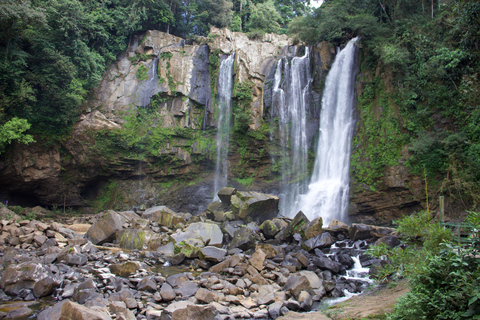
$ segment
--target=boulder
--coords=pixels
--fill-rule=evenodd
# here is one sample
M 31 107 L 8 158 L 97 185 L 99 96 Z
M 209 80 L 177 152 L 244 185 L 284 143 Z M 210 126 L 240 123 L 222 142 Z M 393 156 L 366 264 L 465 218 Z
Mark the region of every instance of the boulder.
M 111 320 L 112 318 L 105 312 L 96 311 L 71 301 L 66 301 L 62 306 L 59 320 Z
M 18 295 L 21 290 L 26 289 L 34 289 L 35 283 L 47 277 L 52 275 L 50 271 L 43 265 L 39 263 L 33 262 L 24 262 L 19 264 L 12 264 L 7 267 L 3 273 L 0 282 L 0 289 L 4 290 L 6 294 L 13 295 Z
M 185 218 L 181 215 L 177 213 L 165 206 L 158 206 L 147 209 L 142 213 L 142 218 L 150 220 L 154 222 L 158 222 L 158 224 L 166 227 L 171 229 L 181 223 L 185 225 L 186 221 Z
M 266 257 L 266 255 L 264 251 L 257 247 L 254 253 L 249 260 L 249 263 L 259 271 L 263 270 L 264 268 L 264 264 Z
M 195 222 L 197 223 L 192 223 L 187 227 L 185 231 L 180 231 L 171 235 L 172 239 L 174 239 L 176 243 L 178 243 L 190 238 L 195 239 L 200 239 L 206 244 L 212 246 L 221 247 L 223 242 L 223 234 L 220 228 L 217 224 L 213 223 L 201 222 Z
M 275 302 L 275 289 L 273 285 L 263 285 L 258 288 L 258 297 L 257 301 L 259 305 L 267 305 L 272 303 Z
M 67 265 L 76 266 L 82 266 L 86 264 L 88 260 L 87 256 L 84 254 L 79 253 L 76 253 L 72 254 L 67 254 L 65 257 L 65 261 Z
M 169 243 L 163 246 L 157 248 L 157 252 L 161 253 L 162 254 L 167 257 L 171 257 L 175 255 L 174 254 L 175 246 L 173 242 L 169 242 Z
M 392 248 L 397 246 L 401 243 L 398 237 L 396 236 L 385 236 L 380 238 L 375 242 L 375 246 L 380 245 L 378 244 L 383 243 Z
M 61 311 L 63 304 L 69 301 L 71 301 L 67 299 L 62 301 L 55 304 L 51 307 L 49 307 L 44 310 L 37 315 L 37 320 L 57 320 L 59 319 L 61 315 Z
M 175 299 L 176 295 L 171 285 L 165 282 L 162 286 L 160 290 L 160 294 L 161 296 L 164 301 L 170 301 L 174 299 Z
M 313 263 L 322 270 L 328 270 L 335 274 L 339 273 L 342 269 L 342 264 L 338 262 L 332 260 L 328 257 L 326 256 L 322 256 L 324 257 L 314 257 L 313 259 Z
M 54 276 L 48 276 L 36 282 L 33 288 L 33 293 L 36 298 L 40 298 L 49 295 L 55 291 L 55 289 L 61 286 L 62 280 Z
M 162 320 L 167 320 L 171 319 L 173 320 L 194 319 L 211 320 L 215 319 L 218 313 L 215 307 L 208 305 L 196 305 L 189 301 L 179 301 L 169 304 L 163 311 L 161 317 Z
M 198 289 L 198 286 L 192 281 L 185 281 L 181 283 L 175 288 L 174 287 L 174 292 L 178 295 L 184 298 L 188 298 L 195 295 Z
M 359 240 L 366 240 L 375 237 L 380 238 L 384 236 L 394 234 L 396 230 L 392 228 L 375 226 L 363 224 L 352 224 L 349 231 L 349 235 L 350 239 L 354 241 Z
M 139 262 L 135 261 L 127 261 L 127 262 L 116 264 L 111 264 L 109 267 L 110 271 L 114 274 L 121 277 L 125 277 L 126 278 L 135 273 L 138 269 L 142 268 L 141 264 Z
M 217 263 L 223 260 L 227 252 L 225 249 L 223 249 L 211 246 L 209 246 L 202 248 L 199 252 L 199 257 L 204 260 L 208 260 Z
M 184 261 L 185 259 L 185 254 L 181 253 L 176 254 L 169 259 L 169 263 L 174 266 L 177 265 L 178 265 Z
M 144 277 L 137 285 L 136 289 L 139 291 L 145 291 L 152 292 L 152 293 L 157 291 L 157 284 L 153 278 L 154 277 Z
M 104 213 L 102 217 L 92 225 L 85 235 L 92 243 L 98 245 L 102 244 L 106 242 L 112 242 L 115 240 L 115 236 L 117 232 L 123 229 L 123 225 L 128 221 L 125 218 L 114 211 L 109 210 Z
M 272 259 L 278 256 L 282 258 L 285 254 L 284 253 L 284 248 L 280 246 L 275 246 L 270 244 L 264 243 L 258 243 L 255 248 L 255 250 L 260 249 L 266 254 L 266 259 Z
M 247 222 L 254 221 L 260 224 L 265 220 L 272 219 L 278 215 L 278 208 L 279 198 L 275 196 L 271 195 L 247 191 L 238 191 L 233 195 L 231 197 L 231 208 L 234 213 L 239 219 L 243 219 Z
M 0 205 L 0 220 L 8 220 L 16 216 L 15 212 L 14 212 L 6 207 L 2 205 L 1 207 Z
M 222 222 L 228 220 L 232 220 L 233 216 L 230 211 L 229 213 L 228 210 L 228 206 L 223 203 L 219 201 L 215 201 L 215 202 L 208 204 L 206 210 L 206 215 L 208 219 L 218 222 Z
M 247 250 L 254 247 L 256 242 L 260 240 L 260 238 L 256 233 L 251 231 L 249 228 L 245 227 L 241 227 L 239 230 L 235 231 L 232 241 L 229 243 L 228 247 L 229 249 L 238 248 L 243 250 Z
M 199 301 L 207 304 L 212 302 L 218 300 L 218 298 L 217 294 L 209 290 L 203 288 L 199 288 L 196 293 L 195 296 L 195 298 Z
M 195 238 L 184 239 L 181 243 L 176 243 L 178 244 L 176 246 L 180 247 L 180 253 L 184 253 L 185 257 L 190 259 L 193 258 L 197 258 L 199 255 L 200 250 L 204 247 L 204 243 L 201 239 Z
M 133 250 L 143 250 L 147 249 L 149 241 L 153 238 L 159 237 L 158 235 L 149 230 L 131 229 L 125 229 L 119 231 L 116 235 L 116 239 L 122 249 Z
M 299 234 L 303 236 L 310 223 L 310 221 L 301 210 L 295 216 L 293 220 L 289 223 L 287 227 L 280 232 L 276 234 L 275 238 L 278 240 L 282 241 L 286 241 L 291 240 L 294 234 Z
M 313 288 L 311 287 L 309 279 L 306 276 L 298 274 L 294 274 L 290 276 L 289 276 L 286 283 L 283 288 L 283 290 L 287 292 L 287 294 L 288 294 L 293 297 L 297 300 L 301 292 L 304 291 L 311 293 L 313 293 Z
M 223 203 L 228 206 L 231 204 L 231 200 L 232 196 L 236 194 L 237 190 L 235 188 L 225 187 L 221 189 L 220 189 L 218 193 L 218 196 L 222 203 Z
M 302 248 L 308 251 L 310 251 L 316 248 L 327 248 L 331 246 L 334 242 L 334 240 L 331 235 L 327 232 L 321 234 L 309 239 L 302 244 Z
M 323 220 L 321 217 L 317 217 L 319 218 L 316 218 L 310 222 L 308 227 L 305 232 L 305 239 L 309 239 L 322 234 L 323 230 Z
M 310 311 L 312 307 L 313 303 L 313 301 L 311 296 L 308 292 L 304 291 L 302 291 L 299 296 L 298 299 L 298 301 L 302 310 L 306 311 Z
M 280 230 L 278 226 L 271 220 L 265 220 L 260 226 L 260 228 L 266 239 L 273 239 L 275 236 Z

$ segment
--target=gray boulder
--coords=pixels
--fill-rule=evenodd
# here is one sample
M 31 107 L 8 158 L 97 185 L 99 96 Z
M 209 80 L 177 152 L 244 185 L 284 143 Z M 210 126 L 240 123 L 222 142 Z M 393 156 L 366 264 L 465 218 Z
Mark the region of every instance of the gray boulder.
M 217 319 L 218 312 L 214 306 L 210 305 L 196 305 L 189 301 L 180 301 L 169 304 L 163 311 L 160 320 L 166 320 L 173 319 L 171 320 L 190 319 L 195 319 L 210 320 Z
M 223 249 L 211 246 L 209 246 L 202 248 L 199 252 L 199 257 L 204 260 L 208 260 L 217 263 L 223 260 L 227 252 L 225 249 Z
M 254 221 L 259 224 L 268 219 L 272 219 L 278 215 L 279 209 L 278 211 L 279 198 L 275 196 L 271 195 L 254 192 L 244 191 L 237 191 L 234 195 L 231 196 L 231 208 L 234 213 L 239 219 L 243 219 L 247 222 Z
M 308 251 L 314 250 L 316 248 L 325 248 L 329 247 L 334 243 L 334 239 L 333 238 L 328 232 L 325 232 L 321 234 L 309 239 L 302 244 L 302 248 Z
M 341 263 L 332 260 L 328 257 L 327 256 L 324 256 L 320 257 L 314 257 L 313 259 L 313 263 L 322 270 L 328 270 L 335 274 L 339 273 L 342 269 L 343 267 Z
M 99 220 L 92 225 L 85 235 L 86 238 L 90 240 L 94 244 L 99 245 L 108 242 L 112 242 L 115 240 L 115 236 L 117 232 L 123 229 L 123 225 L 128 221 L 125 218 L 114 211 L 108 209 L 104 214 Z
M 243 227 L 236 231 L 235 232 L 232 240 L 228 246 L 229 249 L 238 248 L 243 250 L 247 250 L 254 247 L 256 242 L 260 240 L 260 238 L 256 233 L 251 231 L 248 227 Z
M 177 243 L 181 242 L 187 239 L 198 239 L 202 240 L 206 244 L 212 246 L 221 247 L 223 242 L 223 234 L 220 228 L 217 224 L 213 223 L 201 222 L 195 222 L 197 223 L 192 223 L 187 227 L 185 231 L 182 231 L 175 233 L 171 236 L 175 241 Z
M 177 213 L 165 206 L 158 206 L 147 209 L 142 215 L 142 218 L 150 220 L 154 222 L 158 222 L 158 224 L 166 227 L 171 229 L 175 227 L 179 223 L 185 224 L 186 222 L 184 216 Z
M 93 320 L 91 319 L 100 320 L 111 320 L 112 318 L 105 312 L 96 311 L 92 308 L 88 308 L 77 303 L 70 301 L 66 301 L 62 306 L 61 311 L 61 315 L 59 320 L 70 320 L 68 319 L 77 320 Z
M 223 203 L 228 206 L 231 204 L 231 200 L 232 196 L 236 194 L 237 190 L 235 188 L 225 187 L 221 189 L 220 189 L 218 193 L 218 196 L 222 203 Z
M 6 294 L 13 295 L 18 295 L 21 290 L 26 289 L 34 289 L 35 283 L 53 274 L 43 265 L 39 263 L 33 262 L 24 262 L 19 264 L 12 264 L 8 266 L 3 273 L 0 282 L 0 289 L 4 290 Z

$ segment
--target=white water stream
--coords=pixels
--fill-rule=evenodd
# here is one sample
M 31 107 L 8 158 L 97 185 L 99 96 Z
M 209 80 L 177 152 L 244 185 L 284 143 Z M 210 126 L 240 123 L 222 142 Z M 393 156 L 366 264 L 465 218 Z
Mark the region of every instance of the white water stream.
M 233 86 L 233 73 L 235 54 L 233 54 L 222 61 L 219 69 L 218 84 L 218 107 L 216 115 L 217 125 L 217 137 L 216 135 L 217 150 L 215 170 L 214 181 L 214 199 L 218 198 L 217 194 L 219 190 L 227 185 L 229 143 L 231 124 L 231 105 Z
M 350 41 L 343 50 L 338 53 L 326 79 L 325 87 L 323 96 L 320 123 L 320 132 L 314 169 L 307 193 L 299 196 L 296 202 L 296 211 L 302 210 L 310 220 L 321 216 L 325 225 L 335 218 L 341 221 L 345 221 L 348 206 L 349 188 L 349 171 L 351 147 L 351 142 L 354 126 L 354 119 L 353 115 L 354 101 L 355 60 L 356 54 L 355 38 Z
M 280 211 L 282 215 L 287 216 L 293 215 L 298 211 L 295 202 L 299 195 L 306 192 L 307 188 L 306 178 L 307 174 L 308 152 L 308 147 L 306 129 L 306 121 L 307 97 L 311 80 L 310 75 L 310 59 L 309 50 L 307 46 L 305 53 L 302 57 L 295 57 L 289 62 L 287 58 L 278 61 L 275 74 L 272 99 L 273 105 L 276 106 L 278 115 L 278 126 L 281 150 L 280 166 L 282 174 Z

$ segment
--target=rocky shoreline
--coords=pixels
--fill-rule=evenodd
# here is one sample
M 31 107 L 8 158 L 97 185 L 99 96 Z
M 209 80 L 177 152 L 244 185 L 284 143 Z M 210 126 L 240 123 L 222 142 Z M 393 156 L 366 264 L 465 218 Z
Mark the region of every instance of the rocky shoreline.
M 325 229 L 321 217 L 310 222 L 300 211 L 293 219 L 277 218 L 278 198 L 273 196 L 224 188 L 218 193 L 221 201 L 210 204 L 203 214 L 195 216 L 185 213 L 175 213 L 163 205 L 143 210 L 117 212 L 110 210 L 90 218 L 91 224 L 62 224 L 55 222 L 47 223 L 35 220 L 22 220 L 6 207 L 0 208 L 1 225 L 0 246 L 1 277 L 0 282 L 0 318 L 25 319 L 36 314 L 37 319 L 224 319 L 242 318 L 275 319 L 290 311 L 309 311 L 316 308 L 322 300 L 344 296 L 345 292 L 358 293 L 365 289 L 366 281 L 348 276 L 347 270 L 354 268 L 355 260 L 364 268 L 378 265 L 382 262 L 364 254 L 370 244 L 381 241 L 393 246 L 399 243 L 394 229 L 360 224 L 347 225 L 334 219 Z

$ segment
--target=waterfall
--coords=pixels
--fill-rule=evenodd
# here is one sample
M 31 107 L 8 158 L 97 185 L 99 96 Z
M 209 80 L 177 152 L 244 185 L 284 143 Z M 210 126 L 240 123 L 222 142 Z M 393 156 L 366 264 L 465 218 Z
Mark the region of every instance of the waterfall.
M 219 69 L 218 84 L 218 105 L 216 114 L 217 126 L 217 135 L 216 139 L 217 145 L 217 152 L 214 181 L 214 198 L 217 198 L 217 194 L 219 190 L 227 185 L 228 165 L 228 161 L 229 141 L 231 125 L 231 103 L 233 87 L 233 76 L 234 58 L 235 54 L 231 55 L 222 61 Z
M 281 170 L 282 178 L 280 200 L 281 198 L 280 209 L 282 215 L 288 216 L 294 213 L 296 203 L 295 202 L 299 195 L 306 192 L 307 188 L 307 174 L 308 147 L 306 131 L 306 122 L 307 98 L 309 91 L 309 85 L 311 81 L 309 64 L 310 60 L 308 48 L 305 48 L 305 54 L 301 57 L 294 57 L 289 63 L 287 58 L 278 61 L 276 69 L 272 93 L 272 101 L 277 110 L 278 120 L 278 127 L 281 152 L 279 165 Z
M 150 103 L 151 97 L 158 93 L 158 80 L 159 82 L 158 73 L 158 68 L 159 58 L 157 57 L 151 62 L 150 67 L 147 73 L 148 79 L 142 82 L 141 86 L 139 89 L 139 95 L 140 99 L 139 106 L 146 108 Z
M 307 193 L 300 196 L 297 202 L 297 209 L 301 209 L 310 220 L 322 216 L 324 224 L 328 224 L 333 218 L 345 221 L 348 206 L 349 188 L 349 173 L 351 146 L 351 142 L 354 126 L 354 119 L 353 115 L 354 101 L 355 62 L 356 50 L 355 42 L 358 38 L 353 38 L 343 50 L 338 53 L 326 79 L 322 102 L 318 145 L 314 169 Z

